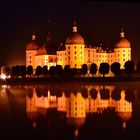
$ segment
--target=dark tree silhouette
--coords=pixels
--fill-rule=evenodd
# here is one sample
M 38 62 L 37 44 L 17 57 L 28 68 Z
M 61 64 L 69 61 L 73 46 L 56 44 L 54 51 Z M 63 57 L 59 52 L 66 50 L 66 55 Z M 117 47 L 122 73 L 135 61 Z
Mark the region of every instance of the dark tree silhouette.
M 128 76 L 129 77 L 133 76 L 132 75 L 133 72 L 134 74 L 134 62 L 132 61 L 126 61 L 124 65 L 125 68 L 124 71 Z
M 41 66 L 37 66 L 35 74 L 36 75 L 39 77 L 42 73 L 42 67 Z
M 31 78 L 31 76 L 33 73 L 33 67 L 31 65 L 27 67 L 27 73 Z
M 65 65 L 64 70 L 63 68 L 63 73 L 64 77 L 69 77 L 70 71 L 70 66 L 69 65 Z
M 137 62 L 136 71 L 138 73 L 140 73 L 140 61 Z
M 87 64 L 83 64 L 81 69 L 81 73 L 84 77 L 87 73 Z
M 56 65 L 56 73 L 57 77 L 62 77 L 62 72 L 63 74 L 62 67 L 61 65 L 60 65 Z
M 90 67 L 90 73 L 94 76 L 97 72 L 97 65 L 94 63 L 92 63 Z
M 111 95 L 112 99 L 116 100 L 120 100 L 121 98 L 121 89 L 117 87 L 116 87 L 112 90 Z
M 119 62 L 115 62 L 111 64 L 111 72 L 114 73 L 115 76 L 119 76 L 121 74 L 120 63 Z
M 55 66 L 51 66 L 49 72 L 51 77 L 55 77 L 56 71 L 56 67 Z
M 90 94 L 93 99 L 96 99 L 97 97 L 98 91 L 95 89 L 93 88 L 90 90 Z
M 21 78 L 25 78 L 26 74 L 26 66 L 25 65 L 21 65 L 20 68 L 20 75 L 23 77 Z
M 109 64 L 104 62 L 105 63 L 100 63 L 99 72 L 104 75 L 103 76 L 104 78 L 106 73 L 107 75 L 109 72 Z
M 109 99 L 110 97 L 110 93 L 109 95 L 110 92 L 108 88 L 107 90 L 104 86 L 103 89 L 100 90 L 101 99 Z
M 71 77 L 75 77 L 77 74 L 77 69 L 75 68 L 71 68 L 70 71 L 70 75 Z
M 81 93 L 84 98 L 87 98 L 88 96 L 88 92 L 87 88 L 83 87 L 81 90 Z
M 15 70 L 16 68 L 16 72 L 15 73 L 17 78 L 21 75 L 20 66 L 18 65 L 16 65 Z
M 49 72 L 48 69 L 49 68 L 45 65 L 46 66 L 43 66 L 42 70 L 42 74 L 44 74 L 44 76 L 47 76 Z
M 134 102 L 135 100 L 134 89 L 133 88 L 129 88 L 125 90 L 125 99 L 130 102 Z
M 11 77 L 14 78 L 15 78 L 16 74 L 16 66 L 12 66 L 11 71 Z

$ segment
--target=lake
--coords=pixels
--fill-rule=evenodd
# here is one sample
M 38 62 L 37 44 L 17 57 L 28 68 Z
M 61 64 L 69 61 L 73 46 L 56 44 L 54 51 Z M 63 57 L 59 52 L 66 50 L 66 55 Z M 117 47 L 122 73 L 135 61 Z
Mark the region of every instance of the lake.
M 100 140 L 107 139 L 112 140 L 136 139 L 140 139 L 140 82 L 129 82 L 127 83 L 97 84 L 63 83 L 40 84 L 22 85 L 1 85 L 0 90 L 0 138 L 3 139 L 9 138 L 7 139 L 40 139 L 53 140 L 57 139 L 66 140 L 85 140 L 89 139 Z

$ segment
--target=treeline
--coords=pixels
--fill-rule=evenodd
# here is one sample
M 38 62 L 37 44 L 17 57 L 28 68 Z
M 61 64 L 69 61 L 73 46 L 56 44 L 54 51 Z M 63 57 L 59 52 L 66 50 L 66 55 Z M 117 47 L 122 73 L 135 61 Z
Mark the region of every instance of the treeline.
M 34 71 L 32 66 L 25 67 L 27 66 L 24 65 L 20 65 L 22 66 L 16 65 L 18 66 L 6 67 L 4 70 L 4 72 L 8 77 L 10 74 L 11 78 L 17 78 L 22 77 L 20 78 L 31 77 L 77 77 L 83 77 L 87 75 L 87 73 L 89 73 L 93 76 L 94 76 L 98 73 L 97 72 L 103 75 L 103 77 L 111 71 L 115 76 L 120 76 L 124 73 L 128 75 L 129 76 L 133 76 L 131 75 L 135 72 L 140 73 L 140 62 L 137 63 L 136 67 L 135 69 L 135 65 L 133 61 L 127 61 L 126 63 L 125 61 L 124 69 L 122 69 L 120 68 L 120 64 L 121 63 L 115 62 L 110 65 L 107 63 L 101 63 L 99 67 L 94 63 L 91 64 L 89 68 L 88 68 L 87 64 L 83 64 L 81 69 L 74 68 L 70 68 L 69 65 L 66 65 L 63 69 L 61 65 L 51 66 L 49 71 L 47 66 L 40 67 L 42 66 L 37 66 L 35 70 Z

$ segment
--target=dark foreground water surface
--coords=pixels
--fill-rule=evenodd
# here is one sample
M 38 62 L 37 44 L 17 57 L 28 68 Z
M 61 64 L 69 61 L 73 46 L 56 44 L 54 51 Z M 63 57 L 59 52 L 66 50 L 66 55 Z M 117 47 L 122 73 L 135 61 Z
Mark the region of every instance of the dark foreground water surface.
M 109 140 L 140 139 L 140 83 L 130 83 L 102 84 L 92 84 L 68 83 L 64 84 L 24 85 L 1 85 L 0 90 L 0 139 L 17 139 L 32 140 L 36 139 L 57 140 L 72 140 L 76 139 L 83 140 L 103 140 L 107 139 Z

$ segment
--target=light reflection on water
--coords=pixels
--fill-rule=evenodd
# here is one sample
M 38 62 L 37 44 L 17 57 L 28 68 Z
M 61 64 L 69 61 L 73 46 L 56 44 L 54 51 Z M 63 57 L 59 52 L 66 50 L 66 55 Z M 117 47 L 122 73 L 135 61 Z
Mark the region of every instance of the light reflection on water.
M 1 123 L 0 130 L 1 137 L 7 135 L 15 137 L 22 136 L 27 139 L 27 134 L 31 138 L 38 138 L 43 137 L 51 139 L 75 139 L 73 138 L 85 139 L 88 137 L 96 139 L 101 139 L 106 138 L 111 139 L 115 139 L 133 138 L 138 135 L 136 131 L 140 130 L 138 125 L 137 125 L 140 121 L 140 109 L 139 105 L 140 95 L 140 84 L 123 84 L 107 85 L 103 85 L 65 84 L 60 84 L 56 85 L 41 85 L 7 86 L 2 86 L 0 89 L 0 125 Z M 14 128 L 17 132 L 13 131 Z

